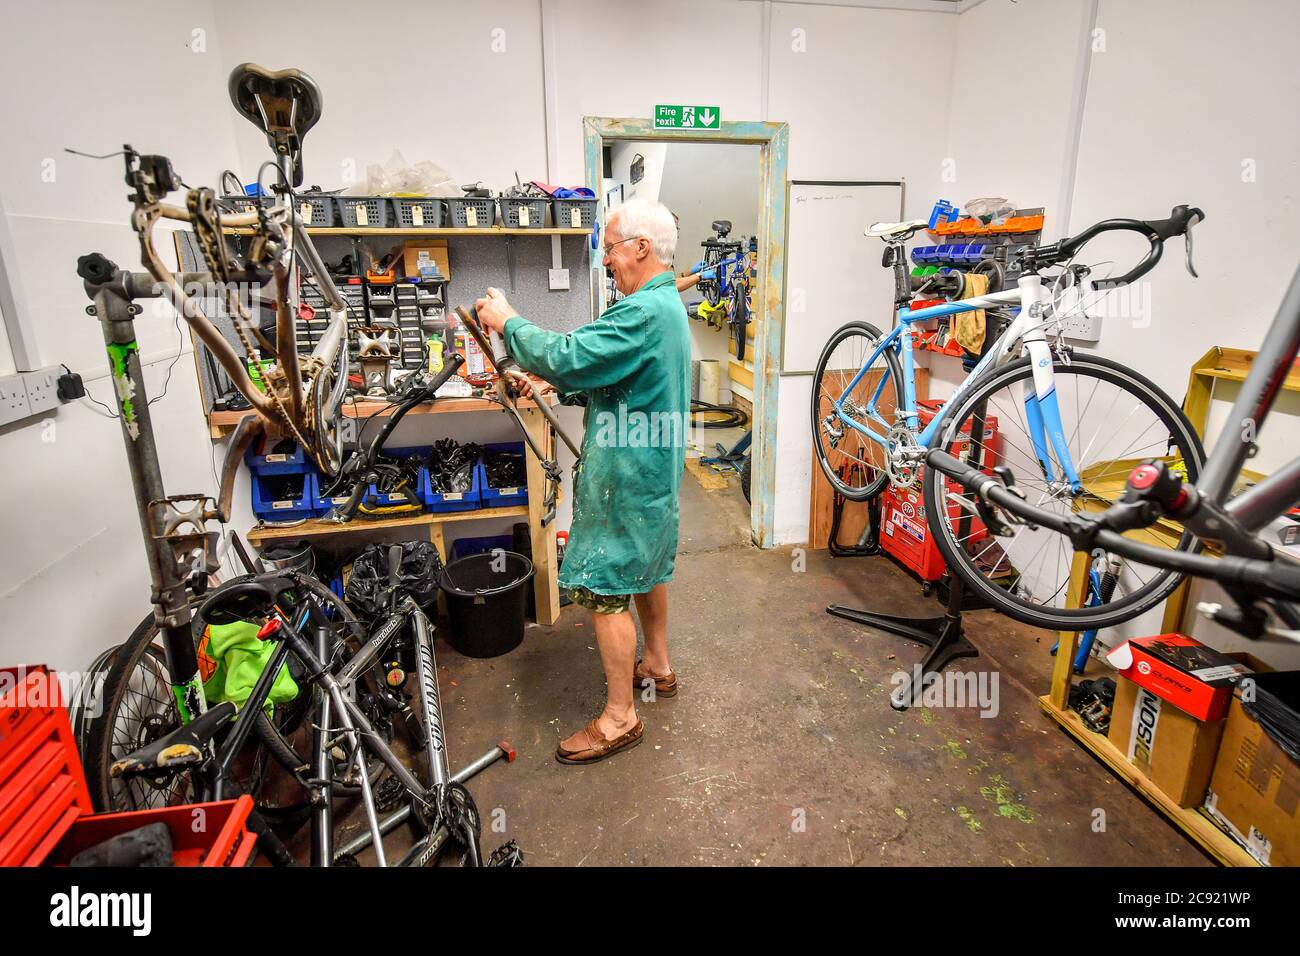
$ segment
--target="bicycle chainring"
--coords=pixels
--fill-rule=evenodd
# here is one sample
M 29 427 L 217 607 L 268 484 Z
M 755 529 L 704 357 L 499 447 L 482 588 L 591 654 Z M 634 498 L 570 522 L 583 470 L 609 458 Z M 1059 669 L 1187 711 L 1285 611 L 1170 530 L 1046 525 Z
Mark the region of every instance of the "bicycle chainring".
M 918 490 L 920 486 L 921 467 L 921 449 L 913 432 L 907 426 L 899 424 L 889 429 L 887 436 L 890 451 L 886 461 L 886 470 L 892 486 L 902 489 Z

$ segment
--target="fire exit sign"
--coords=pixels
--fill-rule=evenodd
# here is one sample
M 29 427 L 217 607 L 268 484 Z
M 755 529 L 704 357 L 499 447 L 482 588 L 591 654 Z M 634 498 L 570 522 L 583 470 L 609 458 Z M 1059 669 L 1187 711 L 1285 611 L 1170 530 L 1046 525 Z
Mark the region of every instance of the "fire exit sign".
M 720 125 L 720 110 L 713 106 L 669 105 L 656 105 L 654 121 L 655 128 L 669 128 L 682 129 L 695 128 L 717 130 Z

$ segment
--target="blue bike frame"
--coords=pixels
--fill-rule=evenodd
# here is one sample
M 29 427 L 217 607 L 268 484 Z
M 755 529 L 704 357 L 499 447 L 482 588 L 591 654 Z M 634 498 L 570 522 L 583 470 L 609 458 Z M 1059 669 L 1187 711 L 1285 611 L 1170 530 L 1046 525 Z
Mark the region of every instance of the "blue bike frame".
M 928 320 L 982 309 L 1019 305 L 1019 313 L 992 348 L 988 349 L 968 377 L 957 386 L 949 400 L 956 401 L 983 372 L 1017 358 L 1023 343 L 1033 363 L 1032 387 L 1026 384 L 1023 397 L 1032 445 L 1048 482 L 1056 481 L 1059 472 L 1077 494 L 1083 489 L 1068 448 L 1055 391 L 1051 352 L 1046 340 L 1041 315 L 1048 295 L 1037 276 L 1026 276 L 1019 279 L 1018 289 L 914 310 L 899 309 L 895 325 L 866 360 L 834 404 L 837 420 L 892 452 L 890 439 L 844 412 L 844 397 L 852 394 L 876 359 L 891 347 L 899 353 L 902 370 L 901 421 L 915 434 L 919 426 L 911 326 Z M 890 376 L 887 367 L 865 407 L 866 414 L 887 432 L 895 423 L 887 422 L 876 406 Z M 927 450 L 935 445 L 939 421 L 937 416 L 916 438 L 919 445 Z

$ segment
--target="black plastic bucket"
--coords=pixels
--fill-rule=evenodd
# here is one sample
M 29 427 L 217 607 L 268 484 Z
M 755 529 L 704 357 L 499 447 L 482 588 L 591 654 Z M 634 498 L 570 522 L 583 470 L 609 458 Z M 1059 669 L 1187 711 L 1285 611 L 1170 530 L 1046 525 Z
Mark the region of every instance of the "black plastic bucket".
M 529 559 L 515 552 L 496 550 L 467 556 L 452 562 L 443 569 L 439 579 L 440 587 L 446 595 L 451 628 L 448 640 L 455 649 L 468 657 L 487 658 L 502 655 L 516 648 L 523 641 L 528 585 L 534 574 L 534 567 Z

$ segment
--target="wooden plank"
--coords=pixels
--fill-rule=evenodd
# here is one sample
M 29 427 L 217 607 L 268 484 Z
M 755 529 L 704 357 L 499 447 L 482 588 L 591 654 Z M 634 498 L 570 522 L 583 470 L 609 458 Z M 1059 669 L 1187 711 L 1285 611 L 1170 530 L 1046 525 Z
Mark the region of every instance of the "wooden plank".
M 814 446 L 811 479 L 808 547 L 815 550 L 827 548 L 833 519 L 834 491 L 823 474 Z M 845 501 L 838 541 L 845 546 L 855 543 L 868 521 L 868 503 Z M 928 397 L 929 370 L 918 366 L 914 371 L 918 401 Z M 879 410 L 886 420 L 892 419 L 894 410 L 892 396 L 882 395 Z M 872 389 L 878 380 L 878 373 L 869 373 L 859 386 L 859 391 Z
M 526 459 L 528 490 L 528 503 L 525 509 L 528 519 L 532 552 L 531 559 L 534 565 L 535 619 L 540 624 L 552 624 L 559 618 L 560 602 L 557 582 L 558 572 L 555 521 L 543 527 L 544 507 L 547 478 L 536 455 L 528 453 Z M 527 430 L 538 446 L 552 455 L 555 441 L 550 425 L 535 407 L 522 413 Z
M 517 506 L 444 513 L 431 513 L 376 520 L 358 518 L 343 524 L 316 519 L 310 519 L 302 523 L 283 527 L 259 525 L 249 530 L 246 537 L 250 544 L 260 547 L 263 543 L 278 540 L 296 540 L 306 538 L 323 538 L 342 537 L 408 528 L 422 528 L 429 525 L 486 519 L 525 516 L 529 511 L 524 505 Z
M 1221 864 L 1228 866 L 1259 867 L 1258 862 L 1210 819 L 1197 810 L 1180 807 L 1160 790 L 1106 737 L 1087 729 L 1075 712 L 1057 707 L 1049 696 L 1038 698 L 1043 710 L 1120 777 Z
M 431 414 L 486 412 L 504 412 L 500 405 L 488 399 L 472 398 L 440 398 L 433 402 L 419 405 L 407 413 L 406 417 Z M 241 411 L 215 411 L 208 417 L 213 439 L 220 438 L 232 431 L 246 417 L 257 415 L 255 411 L 250 409 Z M 390 403 L 377 401 L 345 402 L 340 410 L 345 417 L 363 419 L 373 416 L 389 416 L 395 410 Z M 536 407 L 532 400 L 520 399 L 517 404 L 521 412 Z
M 685 462 L 685 469 L 692 474 L 703 488 L 707 490 L 723 490 L 727 488 L 729 483 L 725 475 L 706 465 L 702 464 L 699 457 L 688 457 Z
M 551 227 L 537 228 L 491 227 L 450 227 L 428 228 L 350 227 L 307 227 L 308 236 L 381 236 L 404 237 L 433 236 L 557 236 L 589 236 L 592 229 L 555 228 Z M 255 230 L 250 227 L 227 227 L 222 230 L 226 235 L 251 235 Z
M 731 360 L 728 365 L 728 378 L 733 383 L 737 383 L 751 390 L 754 388 L 754 374 L 752 370 L 738 362 Z

